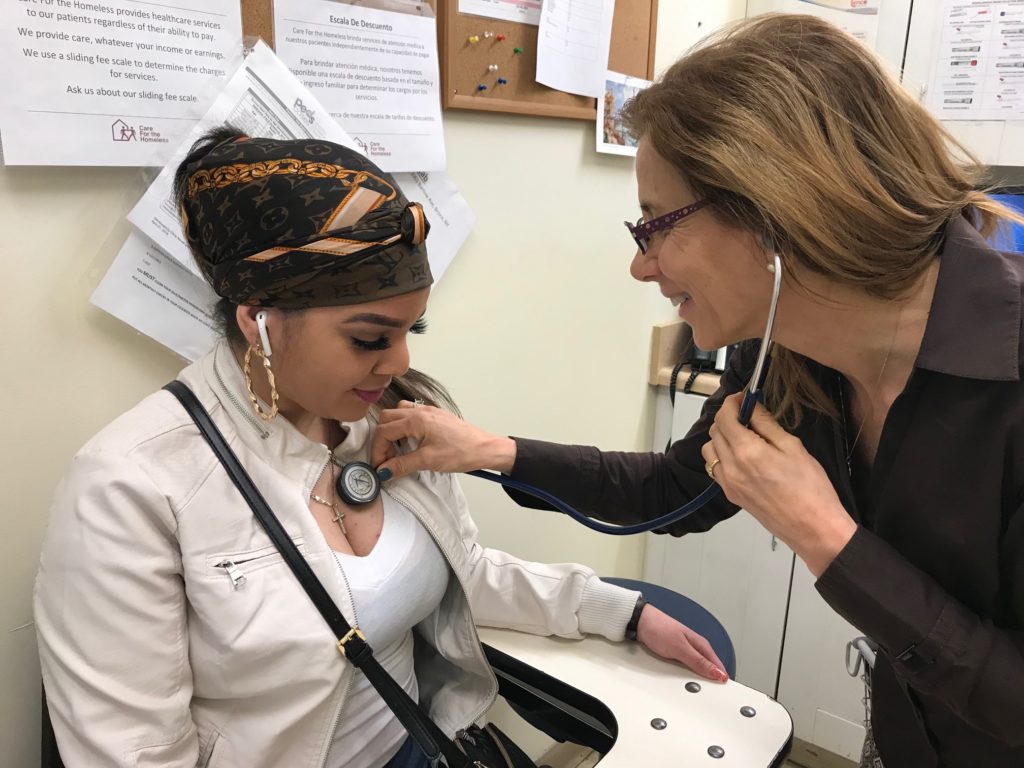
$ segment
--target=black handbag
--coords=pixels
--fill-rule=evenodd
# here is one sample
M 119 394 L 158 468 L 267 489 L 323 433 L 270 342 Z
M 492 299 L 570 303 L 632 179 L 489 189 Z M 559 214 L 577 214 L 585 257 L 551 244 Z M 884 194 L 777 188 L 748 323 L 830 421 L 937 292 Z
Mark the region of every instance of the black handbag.
M 365 675 L 433 765 L 451 768 L 536 768 L 536 764 L 505 734 L 491 723 L 483 727 L 473 725 L 459 732 L 453 742 L 442 732 L 423 710 L 381 666 L 359 628 L 350 626 L 287 533 L 196 396 L 185 383 L 175 380 L 163 387 L 178 399 L 195 423 L 257 519 L 336 637 L 338 651 Z

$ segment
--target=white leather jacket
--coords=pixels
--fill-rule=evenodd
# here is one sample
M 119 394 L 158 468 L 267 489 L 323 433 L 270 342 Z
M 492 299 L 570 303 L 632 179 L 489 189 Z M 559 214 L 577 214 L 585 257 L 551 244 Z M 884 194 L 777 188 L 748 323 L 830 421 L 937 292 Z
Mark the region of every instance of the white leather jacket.
M 343 710 L 354 669 L 338 654 L 331 632 L 250 512 L 185 411 L 168 392 L 154 393 L 106 427 L 77 454 L 56 495 L 35 588 L 35 614 L 44 683 L 63 761 L 70 768 L 105 766 L 180 768 L 320 768 Z M 438 609 L 417 626 L 417 671 L 421 693 L 438 725 L 450 734 L 482 717 L 496 697 L 497 682 L 481 651 L 474 623 L 570 637 L 596 632 L 620 640 L 638 594 L 605 584 L 584 566 L 530 563 L 481 545 L 461 491 L 452 476 L 426 473 L 386 483 L 386 492 L 412 512 L 435 540 L 454 574 Z M 327 465 L 327 448 L 305 438 L 281 417 L 264 424 L 249 410 L 241 371 L 224 342 L 179 375 L 194 390 L 348 621 L 358 626 L 344 573 L 308 509 L 309 492 Z M 372 425 L 366 420 L 353 424 L 336 454 L 345 461 L 367 458 Z

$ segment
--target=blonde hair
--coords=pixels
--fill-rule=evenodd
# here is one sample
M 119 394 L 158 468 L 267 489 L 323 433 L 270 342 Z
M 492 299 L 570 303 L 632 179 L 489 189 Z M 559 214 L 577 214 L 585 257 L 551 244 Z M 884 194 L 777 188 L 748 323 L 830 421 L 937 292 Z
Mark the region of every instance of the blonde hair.
M 674 166 L 699 198 L 712 202 L 711 212 L 727 223 L 768 237 L 777 249 L 788 275 L 796 265 L 884 299 L 905 296 L 938 253 L 947 222 L 962 214 L 987 238 L 1003 219 L 1023 219 L 975 188 L 982 177 L 981 165 L 931 115 L 906 92 L 855 39 L 826 22 L 807 15 L 769 14 L 738 22 L 710 37 L 668 69 L 655 84 L 628 102 L 622 114 L 632 134 L 647 139 L 659 155 Z M 796 426 L 806 408 L 836 416 L 833 403 L 812 377 L 802 356 L 776 345 L 765 391 L 768 405 L 787 426 Z

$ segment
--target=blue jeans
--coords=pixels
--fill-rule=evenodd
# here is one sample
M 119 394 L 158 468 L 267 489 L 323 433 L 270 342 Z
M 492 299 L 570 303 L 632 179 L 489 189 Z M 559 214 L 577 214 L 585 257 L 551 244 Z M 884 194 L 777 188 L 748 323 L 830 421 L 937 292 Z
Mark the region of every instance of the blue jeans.
M 427 758 L 418 745 L 412 737 L 408 737 L 400 749 L 391 760 L 387 763 L 386 768 L 430 768 L 430 764 Z

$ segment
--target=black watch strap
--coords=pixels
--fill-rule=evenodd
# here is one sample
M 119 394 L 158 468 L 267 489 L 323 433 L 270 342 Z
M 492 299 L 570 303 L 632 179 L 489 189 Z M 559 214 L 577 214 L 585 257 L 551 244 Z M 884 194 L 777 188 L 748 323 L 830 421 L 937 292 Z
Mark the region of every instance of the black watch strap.
M 637 638 L 637 631 L 640 618 L 642 612 L 647 603 L 642 594 L 638 598 L 632 614 L 626 626 L 625 635 L 625 640 L 635 641 Z

